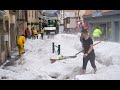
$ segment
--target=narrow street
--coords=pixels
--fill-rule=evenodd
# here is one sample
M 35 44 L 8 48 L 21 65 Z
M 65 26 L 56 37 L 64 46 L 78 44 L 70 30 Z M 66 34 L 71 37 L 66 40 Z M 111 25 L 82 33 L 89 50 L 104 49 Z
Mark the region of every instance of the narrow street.
M 120 10 L 0 10 L 0 18 L 1 16 L 0 25 L 0 80 L 120 80 L 120 35 Z
M 120 44 L 115 43 L 105 42 L 104 41 L 100 44 L 96 46 L 95 47 L 97 59 L 96 57 L 96 64 L 99 70 L 98 71 L 96 74 L 92 74 L 92 69 L 89 62 L 87 72 L 89 74 L 83 75 L 79 75 L 80 73 L 80 69 L 82 66 L 82 54 L 78 55 L 78 57 L 73 59 L 69 59 L 58 61 L 54 62 L 56 63 L 51 64 L 50 59 L 51 56 L 56 54 L 52 54 L 52 42 L 55 42 L 55 44 L 60 44 L 61 46 L 61 54 L 64 55 L 73 55 L 80 50 L 80 46 L 79 39 L 77 35 L 61 34 L 54 36 L 54 38 L 47 39 L 47 37 L 46 36 L 44 40 L 39 39 L 37 40 L 28 39 L 25 45 L 26 52 L 22 57 L 22 58 L 18 60 L 14 61 L 14 64 L 9 66 L 10 65 L 5 66 L 2 70 L 2 68 L 0 69 L 1 75 L 0 74 L 1 79 L 16 80 L 65 80 L 84 79 L 120 79 L 118 76 L 120 75 L 120 71 L 119 60 L 120 55 L 114 54 L 112 52 L 119 52 L 120 48 L 120 47 L 116 49 Z M 110 51 L 111 49 L 111 54 L 108 55 L 104 55 L 104 54 L 109 52 L 108 49 L 111 48 Z M 25 59 L 23 60 L 26 61 L 22 64 L 18 64 L 21 59 Z M 14 58 L 19 53 L 15 52 L 12 57 Z M 109 44 L 114 45 L 114 47 L 112 46 L 108 48 L 108 45 L 111 45 Z M 112 63 L 110 65 L 106 65 L 110 62 Z M 99 63 L 100 59 L 103 63 Z M 104 49 L 104 53 L 102 52 Z

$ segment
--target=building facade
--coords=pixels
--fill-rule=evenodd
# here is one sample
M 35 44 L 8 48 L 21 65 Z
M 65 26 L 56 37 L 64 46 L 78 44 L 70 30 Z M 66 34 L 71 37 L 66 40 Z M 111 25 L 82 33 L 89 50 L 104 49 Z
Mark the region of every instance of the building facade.
M 79 32 L 78 22 L 82 19 L 80 19 L 80 15 L 79 11 L 81 10 L 63 10 L 64 16 L 64 20 L 63 18 L 64 22 L 64 31 L 67 32 L 74 33 L 75 32 Z
M 20 35 L 25 34 L 25 30 L 27 27 L 27 25 L 29 28 L 30 30 L 31 28 L 31 24 L 34 24 L 36 27 L 37 30 L 39 28 L 39 24 L 35 24 L 38 22 L 39 22 L 39 10 L 0 10 L 0 65 L 4 63 L 9 57 L 10 59 L 11 50 L 12 52 L 17 45 L 16 40 L 17 42 L 17 37 Z M 29 23 L 30 21 L 30 25 L 29 26 L 28 25 L 28 21 Z
M 8 58 L 10 57 L 10 51 L 12 51 L 16 46 L 16 33 L 15 26 L 16 28 L 15 20 L 15 16 L 16 12 L 13 10 L 3 10 L 4 12 L 4 14 L 1 14 L 0 23 L 0 64 L 3 64 L 7 59 Z
M 96 11 L 96 13 L 94 13 L 86 15 L 83 16 L 84 20 L 84 23 L 88 22 L 90 33 L 91 31 L 91 35 L 92 37 L 93 30 L 98 27 L 99 28 L 102 30 L 103 34 L 102 33 L 103 40 L 107 40 L 111 41 L 120 42 L 120 10 L 103 10 L 99 11 Z
M 39 30 L 39 20 L 40 14 L 40 10 L 27 10 L 27 23 L 30 23 L 28 24 L 27 24 L 30 31 L 31 33 L 31 29 L 33 25 L 34 25 L 37 30 Z
M 17 10 L 16 17 L 16 27 L 17 33 L 17 37 L 20 35 L 24 34 L 25 32 L 26 27 L 27 29 L 27 10 Z

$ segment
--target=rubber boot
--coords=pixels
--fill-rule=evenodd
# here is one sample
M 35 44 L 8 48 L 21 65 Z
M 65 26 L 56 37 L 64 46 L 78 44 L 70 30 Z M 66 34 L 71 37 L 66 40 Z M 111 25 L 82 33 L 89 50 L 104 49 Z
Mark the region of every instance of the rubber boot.
M 94 68 L 94 75 L 96 73 L 97 69 L 98 68 Z
M 86 74 L 86 70 L 82 69 L 82 74 Z

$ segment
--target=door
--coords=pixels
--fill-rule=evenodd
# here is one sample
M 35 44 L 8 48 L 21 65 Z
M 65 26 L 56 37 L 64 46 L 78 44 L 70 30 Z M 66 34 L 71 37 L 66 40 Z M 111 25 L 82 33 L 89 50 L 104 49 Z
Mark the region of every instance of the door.
M 107 36 L 107 40 L 110 41 L 112 37 L 112 32 L 111 23 L 109 21 L 107 24 L 107 31 L 106 32 Z
M 105 39 L 106 41 L 107 37 L 107 32 L 106 34 L 107 30 L 107 25 L 105 24 L 100 24 L 100 28 L 102 32 L 101 39 Z
M 119 42 L 119 34 L 120 36 L 119 28 L 120 30 L 119 22 L 115 22 L 115 41 L 118 42 Z

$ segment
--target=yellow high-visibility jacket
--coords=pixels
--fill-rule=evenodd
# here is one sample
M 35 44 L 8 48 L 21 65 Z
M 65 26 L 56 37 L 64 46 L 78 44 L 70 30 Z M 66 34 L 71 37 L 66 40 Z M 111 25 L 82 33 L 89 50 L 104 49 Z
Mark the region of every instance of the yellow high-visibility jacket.
M 41 32 L 39 33 L 44 34 L 44 28 L 42 29 L 41 27 Z
M 24 36 L 19 36 L 17 40 L 17 44 L 24 44 L 26 40 Z
M 37 29 L 33 30 L 33 34 L 35 35 L 38 34 L 37 30 L 35 30 Z
M 93 33 L 93 37 L 100 37 L 102 33 L 100 29 L 95 29 Z

